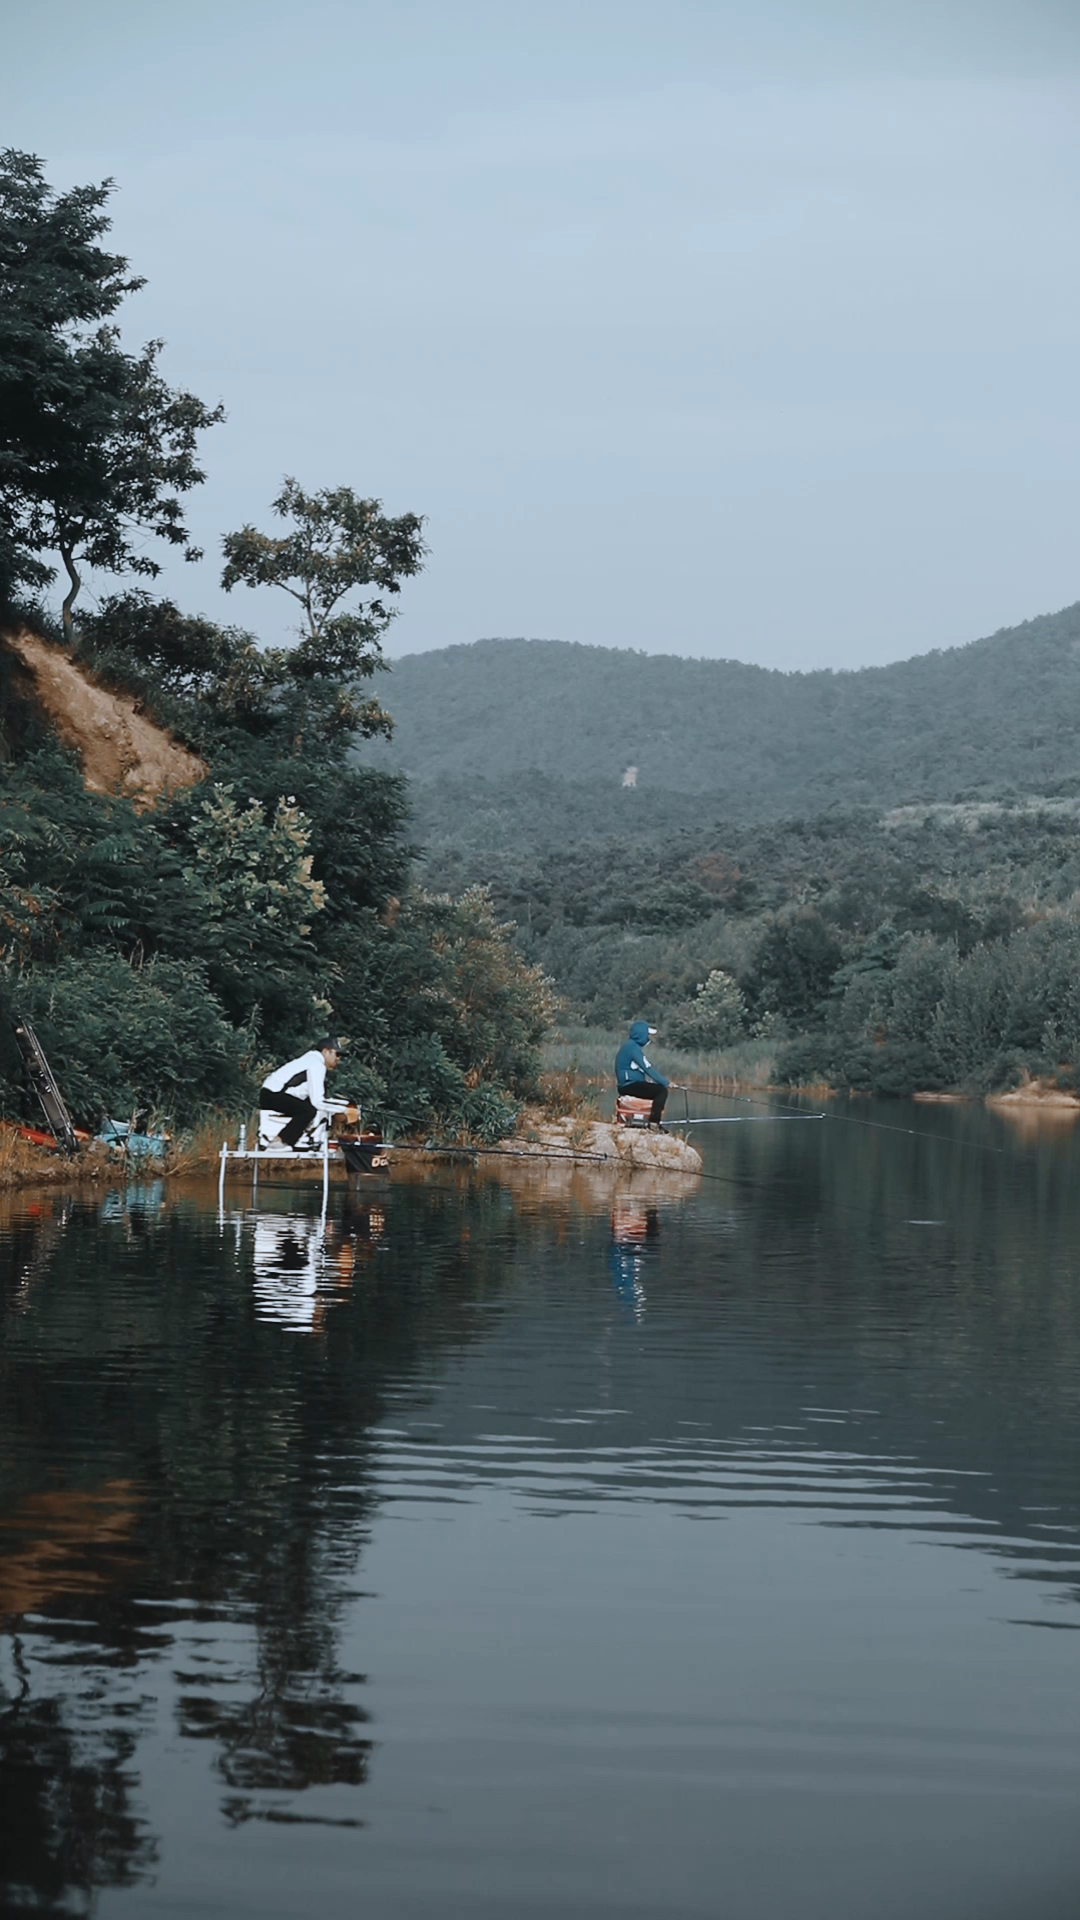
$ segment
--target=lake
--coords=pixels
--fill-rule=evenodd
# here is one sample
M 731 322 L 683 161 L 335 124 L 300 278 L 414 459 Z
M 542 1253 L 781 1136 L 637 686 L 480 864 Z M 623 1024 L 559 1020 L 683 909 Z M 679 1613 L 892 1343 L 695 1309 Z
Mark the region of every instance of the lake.
M 0 1884 L 3 1913 L 399 1920 L 796 1920 L 1064 1920 L 1080 1901 L 1080 1139 L 1068 1126 L 1017 1122 L 974 1108 L 837 1103 L 821 1121 L 717 1102 L 741 1123 L 701 1131 L 706 1178 L 615 1189 L 603 1169 L 532 1168 L 494 1158 L 332 1192 L 324 1226 L 317 1189 L 262 1180 L 259 1190 L 176 1185 L 13 1196 L 0 1215 Z

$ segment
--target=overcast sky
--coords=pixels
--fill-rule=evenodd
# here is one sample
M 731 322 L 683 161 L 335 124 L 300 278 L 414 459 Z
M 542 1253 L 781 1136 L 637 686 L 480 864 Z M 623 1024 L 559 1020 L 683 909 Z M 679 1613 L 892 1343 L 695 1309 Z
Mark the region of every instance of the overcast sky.
M 219 592 L 219 535 L 249 520 L 261 524 L 284 472 L 311 486 L 343 483 L 429 517 L 427 573 L 404 590 L 391 652 L 517 634 L 800 666 L 876 664 L 971 638 L 1080 598 L 1080 0 L 648 0 L 190 0 L 169 8 L 142 0 L 8 0 L 1 140 L 43 155 L 55 185 L 116 176 L 114 242 L 150 280 L 125 313 L 131 341 L 163 334 L 168 375 L 229 412 L 203 445 L 210 478 L 190 509 L 208 558 L 163 580 L 186 603 L 280 638 L 290 617 L 284 596 Z

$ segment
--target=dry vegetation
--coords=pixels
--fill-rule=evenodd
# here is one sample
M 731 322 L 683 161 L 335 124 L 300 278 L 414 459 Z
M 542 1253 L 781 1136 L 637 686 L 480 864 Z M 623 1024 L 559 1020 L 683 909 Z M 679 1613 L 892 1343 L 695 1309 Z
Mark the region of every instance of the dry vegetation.
M 651 1056 L 667 1075 L 675 1081 L 714 1090 L 761 1089 L 772 1084 L 776 1058 L 776 1043 L 764 1040 L 746 1040 L 726 1049 L 690 1052 L 665 1045 L 659 1034 Z M 590 1099 L 589 1089 L 612 1088 L 614 1055 L 625 1036 L 623 1031 L 598 1028 L 577 1028 L 555 1034 L 543 1047 L 544 1080 L 568 1089 L 567 1098 L 577 1089 L 577 1098 Z M 574 1110 L 569 1104 L 560 1110 L 567 1112 Z

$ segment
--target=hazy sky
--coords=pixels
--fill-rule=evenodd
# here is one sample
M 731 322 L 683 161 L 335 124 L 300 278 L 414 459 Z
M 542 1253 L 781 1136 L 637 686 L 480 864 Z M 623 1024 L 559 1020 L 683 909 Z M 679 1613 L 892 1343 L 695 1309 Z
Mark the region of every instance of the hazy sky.
M 209 480 L 191 508 L 208 560 L 170 568 L 164 584 L 188 605 L 281 636 L 289 603 L 217 588 L 220 533 L 266 512 L 284 472 L 311 486 L 342 483 L 428 516 L 429 568 L 405 593 L 391 651 L 518 634 L 746 659 L 780 667 L 871 664 L 963 640 L 1080 598 L 1080 0 L 664 0 L 303 0 L 92 0 L 7 0 L 0 140 L 41 154 L 56 185 L 116 176 L 114 241 L 150 280 L 126 311 L 131 340 L 164 335 L 169 377 L 228 407 L 228 422 L 204 441 Z

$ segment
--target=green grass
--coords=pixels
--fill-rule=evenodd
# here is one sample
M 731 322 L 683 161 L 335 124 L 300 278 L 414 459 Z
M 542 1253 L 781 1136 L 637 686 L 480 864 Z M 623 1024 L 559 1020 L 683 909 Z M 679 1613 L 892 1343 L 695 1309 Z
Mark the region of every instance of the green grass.
M 774 1041 L 749 1039 L 727 1049 L 712 1051 L 684 1051 L 665 1045 L 658 1034 L 651 1056 L 658 1068 L 674 1081 L 714 1085 L 720 1083 L 742 1087 L 761 1087 L 771 1084 L 775 1068 L 776 1048 Z M 571 1072 L 586 1079 L 613 1082 L 613 1065 L 616 1052 L 626 1036 L 624 1030 L 576 1027 L 554 1033 L 543 1046 L 543 1067 L 546 1072 Z

